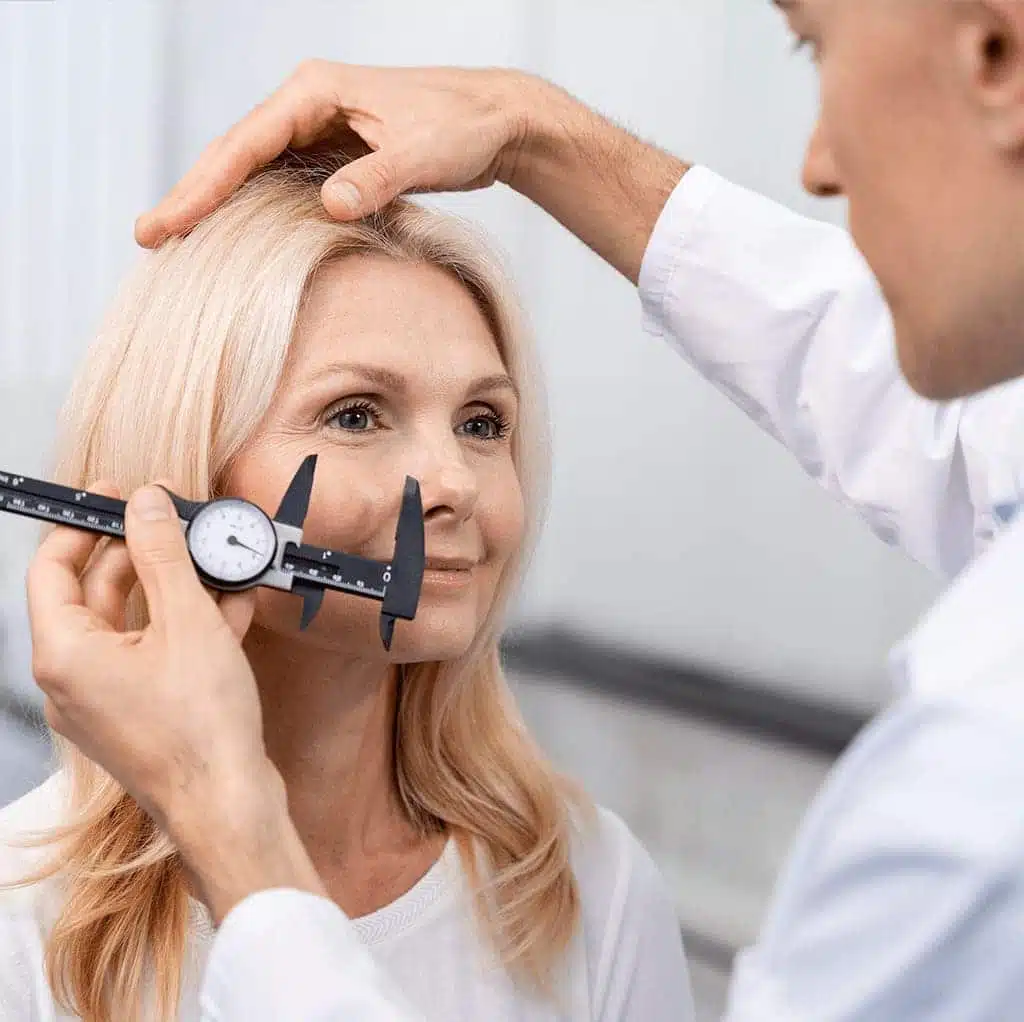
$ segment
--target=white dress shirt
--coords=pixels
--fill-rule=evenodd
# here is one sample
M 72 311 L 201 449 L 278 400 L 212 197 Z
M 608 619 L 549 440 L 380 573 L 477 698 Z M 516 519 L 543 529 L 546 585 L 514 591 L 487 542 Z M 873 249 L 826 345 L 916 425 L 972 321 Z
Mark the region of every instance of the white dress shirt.
M 693 168 L 670 197 L 649 244 L 641 271 L 640 290 L 646 328 L 662 336 L 693 366 L 794 454 L 806 471 L 836 497 L 856 510 L 879 536 L 948 578 L 960 571 L 1013 517 L 1024 491 L 1024 382 L 1014 382 L 964 401 L 935 403 L 916 395 L 901 376 L 896 359 L 891 318 L 873 275 L 845 230 L 797 215 L 702 168 Z
M 969 400 L 937 405 L 914 394 L 898 372 L 890 317 L 870 271 L 844 231 L 803 218 L 698 168 L 686 176 L 662 214 L 644 262 L 641 291 L 646 323 L 789 449 L 824 487 L 859 513 L 877 534 L 948 577 L 982 554 L 891 658 L 899 700 L 865 732 L 834 770 L 808 815 L 782 876 L 759 943 L 737 961 L 727 1018 L 731 1022 L 1004 1022 L 1024 1017 L 1024 651 L 1024 521 L 1013 526 L 1024 482 L 1024 383 L 1014 382 Z
M 907 693 L 869 728 L 840 761 L 808 815 L 780 882 L 758 945 L 740 957 L 733 981 L 728 1022 L 1010 1022 L 1024 1018 L 1024 643 L 1024 519 L 970 566 L 893 657 L 894 673 Z

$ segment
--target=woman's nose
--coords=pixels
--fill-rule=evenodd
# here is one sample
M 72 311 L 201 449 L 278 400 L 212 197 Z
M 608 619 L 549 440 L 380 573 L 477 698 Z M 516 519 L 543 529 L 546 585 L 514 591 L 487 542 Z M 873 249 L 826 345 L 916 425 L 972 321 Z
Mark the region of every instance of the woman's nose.
M 826 141 L 820 119 L 815 127 L 807 147 L 802 176 L 803 186 L 810 194 L 824 198 L 841 196 L 843 192 L 838 172 L 832 152 Z
M 460 522 L 470 517 L 474 511 L 479 495 L 478 477 L 466 460 L 454 437 L 450 442 L 432 445 L 420 459 L 419 477 L 425 520 L 449 518 Z

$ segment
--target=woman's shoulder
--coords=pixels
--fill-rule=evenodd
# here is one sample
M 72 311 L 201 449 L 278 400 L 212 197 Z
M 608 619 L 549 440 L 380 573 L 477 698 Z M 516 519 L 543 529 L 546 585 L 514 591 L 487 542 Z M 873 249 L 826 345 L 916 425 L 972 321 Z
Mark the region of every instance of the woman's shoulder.
M 52 854 L 52 847 L 40 844 L 38 839 L 63 823 L 66 805 L 67 787 L 63 773 L 57 772 L 37 787 L 0 810 L 0 901 L 6 912 L 11 910 L 16 902 L 22 902 L 33 895 L 33 889 L 42 885 L 14 888 L 9 887 L 42 868 Z
M 579 888 L 585 916 L 620 916 L 628 909 L 655 904 L 662 906 L 674 915 L 673 901 L 663 876 L 649 853 L 618 814 L 602 807 L 590 809 L 573 809 L 571 816 L 573 866 Z
M 688 975 L 676 905 L 669 887 L 651 856 L 619 816 L 600 807 L 592 812 L 573 811 L 573 865 L 581 900 L 582 936 L 593 1017 L 658 1022 L 662 1019 L 689 1020 L 693 1017 Z
M 45 865 L 51 853 L 49 848 L 30 845 L 32 840 L 61 823 L 65 802 L 66 783 L 59 772 L 24 796 L 0 810 L 0 1018 L 38 1020 L 54 1018 L 53 1003 L 46 980 L 45 963 L 45 942 L 62 900 L 56 880 L 44 880 L 19 886 L 10 886 L 26 879 Z

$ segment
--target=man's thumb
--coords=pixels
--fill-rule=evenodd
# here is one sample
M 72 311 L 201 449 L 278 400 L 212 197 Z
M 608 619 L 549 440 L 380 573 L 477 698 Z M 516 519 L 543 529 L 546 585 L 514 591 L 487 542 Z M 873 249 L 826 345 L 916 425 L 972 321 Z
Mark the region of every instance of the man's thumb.
M 194 602 L 202 590 L 188 551 L 176 510 L 167 493 L 161 487 L 153 485 L 138 489 L 128 501 L 126 519 L 126 538 L 129 554 L 145 594 L 151 619 L 156 623 Z
M 355 220 L 374 214 L 400 195 L 406 175 L 401 172 L 395 159 L 381 151 L 377 151 L 356 160 L 339 170 L 323 184 L 322 200 L 329 214 L 337 219 L 345 221 Z

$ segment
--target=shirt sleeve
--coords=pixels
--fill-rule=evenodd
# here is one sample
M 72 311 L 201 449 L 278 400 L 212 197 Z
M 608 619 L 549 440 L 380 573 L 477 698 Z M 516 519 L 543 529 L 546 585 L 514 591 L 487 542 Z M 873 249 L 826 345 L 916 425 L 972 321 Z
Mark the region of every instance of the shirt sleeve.
M 931 1022 L 987 1022 L 1018 1017 L 1024 996 L 1024 822 L 1019 810 L 1024 785 L 1024 726 L 1010 715 L 951 702 L 928 704 L 907 700 L 872 726 L 839 767 L 813 809 L 785 871 L 759 945 L 740 957 L 735 971 L 727 1022 L 861 1022 L 926 1018 Z
M 662 212 L 646 252 L 639 280 L 646 329 L 667 339 L 684 358 L 770 434 L 787 446 L 814 480 L 861 515 L 877 535 L 947 577 L 957 574 L 1016 512 L 1024 484 L 1024 382 L 1014 382 L 969 400 L 944 403 L 930 402 L 913 393 L 898 369 L 891 318 L 877 283 L 846 231 L 799 215 L 698 167 L 686 173 Z
M 602 810 L 602 827 L 615 853 L 611 859 L 613 869 L 581 863 L 580 883 L 599 896 L 588 898 L 586 927 L 600 939 L 591 943 L 592 995 L 592 1017 L 595 1022 L 693 1022 L 695 1015 L 689 976 L 678 918 L 666 884 L 651 857 L 623 823 L 614 815 Z
M 420 1016 L 406 1004 L 356 936 L 345 914 L 328 900 L 304 892 L 278 889 L 256 893 L 234 908 L 219 929 L 207 965 L 200 997 L 203 1022 L 276 1022 L 285 1018 L 312 1022 L 418 1022 Z

